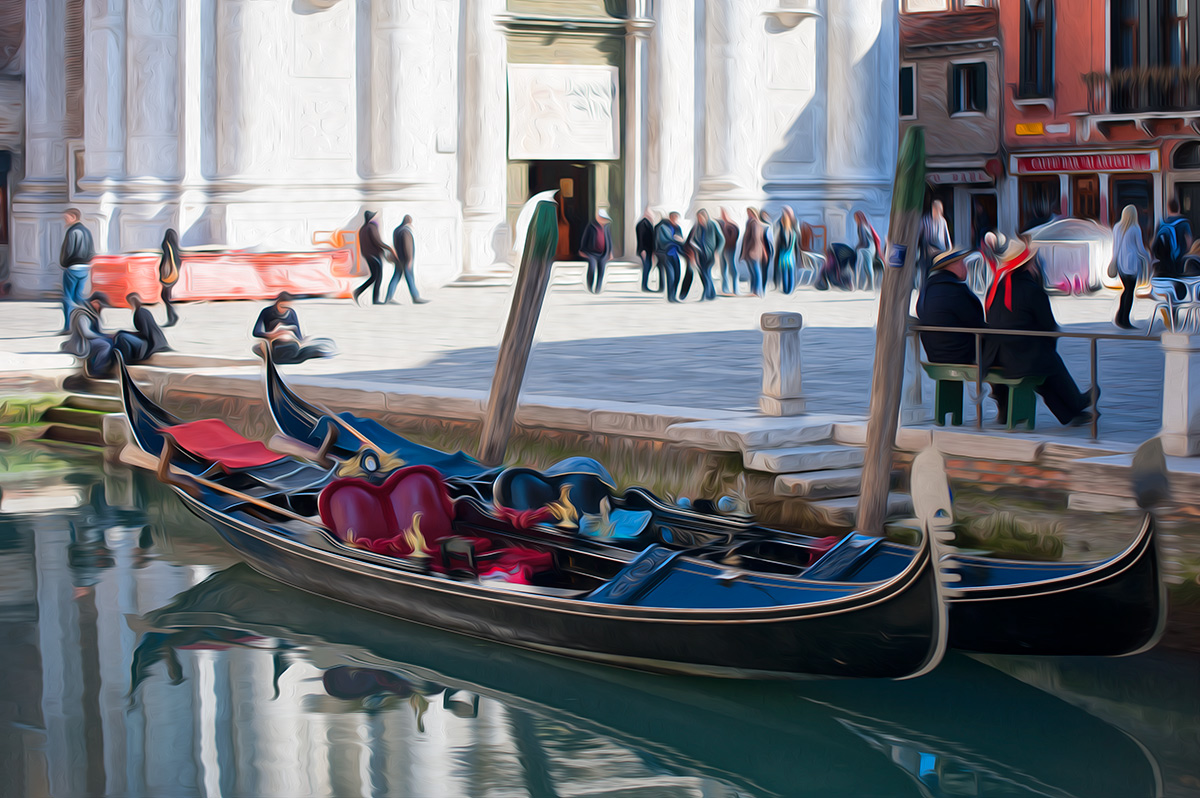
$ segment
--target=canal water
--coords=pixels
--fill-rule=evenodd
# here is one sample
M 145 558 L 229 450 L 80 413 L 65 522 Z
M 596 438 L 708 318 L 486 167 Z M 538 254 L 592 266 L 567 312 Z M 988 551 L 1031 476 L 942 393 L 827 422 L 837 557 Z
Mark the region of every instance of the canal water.
M 19 796 L 619 796 L 626 798 L 661 796 L 1080 796 L 1084 798 L 1200 795 L 1200 663 L 1196 656 L 1164 649 L 1123 660 L 950 657 L 932 675 L 905 682 L 762 683 L 653 676 L 538 655 L 411 625 L 287 588 L 254 572 L 151 477 L 84 457 L 29 448 L 0 450 L 0 794 Z

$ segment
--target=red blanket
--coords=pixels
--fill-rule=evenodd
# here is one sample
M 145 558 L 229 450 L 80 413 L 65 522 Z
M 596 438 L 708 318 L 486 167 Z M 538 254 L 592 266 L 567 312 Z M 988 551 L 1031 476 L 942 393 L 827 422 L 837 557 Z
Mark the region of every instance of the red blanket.
M 265 465 L 283 459 L 282 455 L 270 450 L 262 443 L 245 438 L 219 419 L 205 419 L 164 428 L 164 432 L 169 434 L 181 449 L 199 458 L 218 463 L 231 471 Z

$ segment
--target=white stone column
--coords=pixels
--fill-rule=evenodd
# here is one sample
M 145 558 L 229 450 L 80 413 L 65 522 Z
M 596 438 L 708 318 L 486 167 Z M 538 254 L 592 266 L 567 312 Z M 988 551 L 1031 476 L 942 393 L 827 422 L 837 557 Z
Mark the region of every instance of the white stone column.
M 654 4 L 656 26 L 652 36 L 649 102 L 650 137 L 648 170 L 650 177 L 650 203 L 664 211 L 685 211 L 690 207 L 694 192 L 696 168 L 696 149 L 695 0 L 658 0 Z
M 180 0 L 182 5 L 178 21 L 177 85 L 180 101 L 177 109 L 180 147 L 180 190 L 173 224 L 181 234 L 185 246 L 198 241 L 208 243 L 216 239 L 209 230 L 190 230 L 204 215 L 208 203 L 207 194 L 203 189 L 205 160 L 215 152 L 215 126 L 213 116 L 204 114 L 206 106 L 210 114 L 216 109 L 213 76 L 216 66 L 212 57 L 212 38 L 215 34 L 211 6 L 206 19 L 204 0 Z M 210 58 L 205 59 L 207 39 Z
M 757 43 L 753 28 L 765 24 L 754 0 L 704 0 L 704 48 L 696 54 L 703 59 L 703 134 L 701 170 L 695 201 L 697 206 L 706 207 L 716 216 L 718 205 L 727 204 L 734 207 L 758 200 L 761 192 L 761 124 L 763 120 L 762 92 L 764 76 L 759 67 L 760 59 L 754 57 Z
M 508 247 L 505 214 L 507 155 L 506 47 L 503 33 L 497 26 L 497 15 L 505 10 L 505 0 L 467 0 L 462 21 L 466 34 L 463 38 L 464 66 L 461 83 L 463 96 L 460 136 L 461 180 L 460 197 L 463 209 L 463 273 L 478 272 L 504 260 Z
M 428 168 L 433 151 L 432 142 L 427 135 L 436 101 L 433 70 L 437 42 L 433 40 L 434 4 L 415 0 L 370 0 L 370 108 L 369 127 L 372 177 L 411 176 Z
M 1185 457 L 1200 455 L 1200 334 L 1164 332 L 1161 341 L 1165 353 L 1164 370 L 1162 428 L 1160 435 L 1165 453 L 1169 455 Z
M 649 202 L 648 193 L 648 104 L 650 55 L 650 37 L 655 23 L 648 15 L 649 0 L 635 0 L 633 18 L 627 22 L 625 41 L 625 147 L 624 154 L 625 176 L 625 258 L 632 259 L 636 257 L 636 226 Z
M 85 174 L 88 182 L 120 180 L 125 174 L 126 18 L 124 3 L 109 2 L 94 5 L 85 14 L 85 83 L 84 120 Z
M 181 176 L 180 165 L 178 87 L 179 83 L 178 38 L 180 0 L 126 0 L 126 66 L 127 72 L 125 166 L 129 176 L 161 182 L 176 182 Z M 89 73 L 89 79 L 96 79 L 105 73 Z
M 66 116 L 65 31 L 66 0 L 32 0 L 25 3 L 24 59 L 25 63 L 25 137 L 24 178 L 16 188 L 13 199 L 12 264 L 10 274 L 15 294 L 20 297 L 56 295 L 61 286 L 57 257 L 64 228 L 60 215 L 68 201 L 66 144 L 63 133 Z
M 804 412 L 806 404 L 802 394 L 801 373 L 801 341 L 802 315 L 794 312 L 770 312 L 761 315 L 761 328 L 763 332 L 763 385 L 759 403 L 761 414 L 772 416 L 787 416 L 798 415 Z
M 827 0 L 826 89 L 827 93 L 826 170 L 831 186 L 838 187 L 830 205 L 841 205 L 827 212 L 831 226 L 828 233 L 833 241 L 848 240 L 851 212 L 860 206 L 868 212 L 881 236 L 885 235 L 887 215 L 898 144 L 898 111 L 895 101 L 898 90 L 898 4 L 876 0 Z

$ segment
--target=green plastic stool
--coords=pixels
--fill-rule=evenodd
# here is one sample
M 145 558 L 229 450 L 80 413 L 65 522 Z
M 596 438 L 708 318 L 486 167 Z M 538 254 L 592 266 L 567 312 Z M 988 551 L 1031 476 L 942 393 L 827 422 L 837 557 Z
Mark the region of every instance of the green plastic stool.
M 963 364 L 938 364 L 922 362 L 922 366 L 929 377 L 935 381 L 934 421 L 937 426 L 945 426 L 945 418 L 949 414 L 952 426 L 961 426 L 963 418 L 963 384 L 967 382 L 974 383 L 978 379 L 976 366 Z M 1009 386 L 1009 399 L 1007 408 L 1006 429 L 1010 430 L 1023 423 L 1028 430 L 1035 429 L 1037 400 L 1035 389 L 1044 382 L 1045 376 L 1032 376 L 1020 378 L 1007 378 L 995 370 L 985 373 L 984 381 L 990 384 Z

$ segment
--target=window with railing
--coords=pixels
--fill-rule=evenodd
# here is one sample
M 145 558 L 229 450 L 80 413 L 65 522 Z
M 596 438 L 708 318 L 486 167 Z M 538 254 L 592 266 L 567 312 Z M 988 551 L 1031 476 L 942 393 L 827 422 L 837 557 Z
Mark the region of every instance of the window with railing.
M 1090 97 L 1089 109 L 1094 113 L 1128 114 L 1167 111 L 1200 111 L 1200 16 L 1193 7 L 1198 0 L 1111 0 L 1109 7 L 1109 72 L 1085 75 Z

